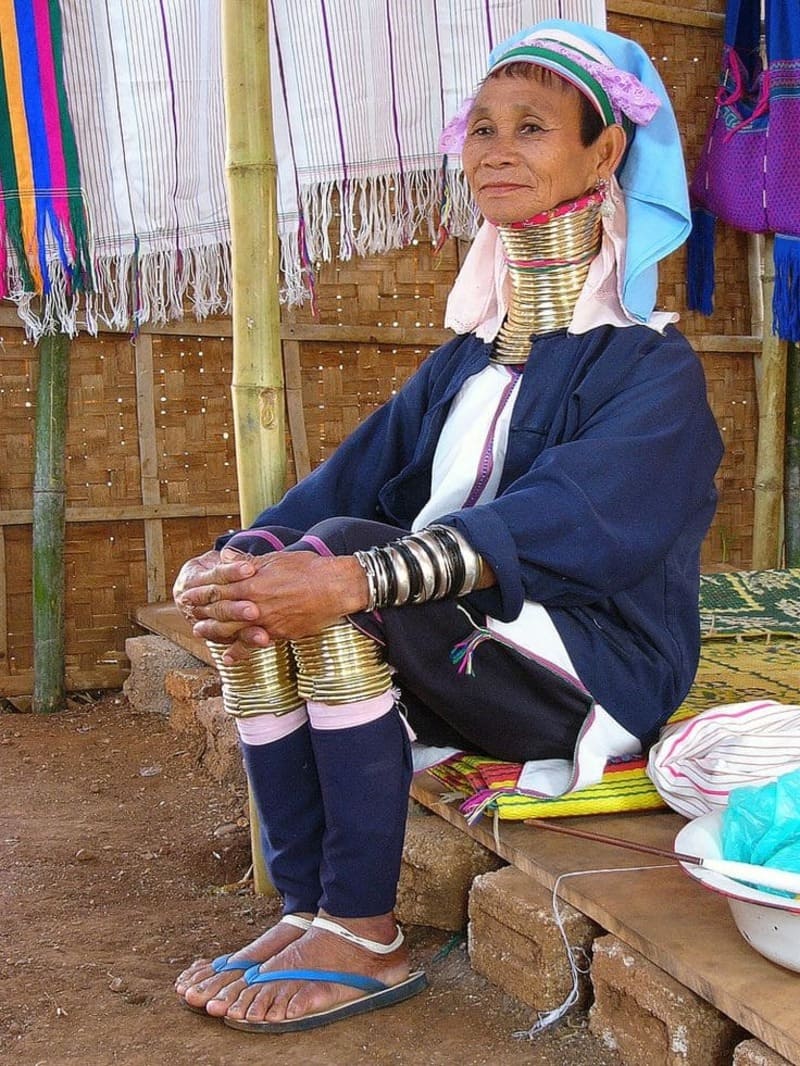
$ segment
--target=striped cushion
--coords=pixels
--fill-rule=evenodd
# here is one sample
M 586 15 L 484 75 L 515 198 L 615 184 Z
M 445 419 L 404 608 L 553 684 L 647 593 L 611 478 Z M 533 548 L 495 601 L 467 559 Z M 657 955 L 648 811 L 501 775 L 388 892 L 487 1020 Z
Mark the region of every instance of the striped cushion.
M 430 768 L 428 772 L 448 787 L 454 794 L 467 796 L 459 808 L 469 822 L 476 821 L 483 812 L 494 813 L 505 820 L 523 820 L 528 818 L 561 817 L 663 808 L 667 805 L 647 775 L 647 755 L 609 761 L 601 780 L 595 784 L 552 798 L 543 798 L 516 788 L 523 764 L 498 761 L 489 757 L 462 753 Z M 670 723 L 675 723 L 695 716 L 701 710 L 685 703 L 670 718 Z

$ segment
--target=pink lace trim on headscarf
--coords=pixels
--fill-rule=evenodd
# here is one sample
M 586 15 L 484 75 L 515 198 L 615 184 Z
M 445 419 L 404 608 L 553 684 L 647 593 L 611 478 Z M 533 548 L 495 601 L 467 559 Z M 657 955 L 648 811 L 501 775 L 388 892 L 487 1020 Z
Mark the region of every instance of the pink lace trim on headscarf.
M 514 44 L 514 49 L 529 46 L 538 46 L 563 57 L 580 66 L 598 82 L 607 95 L 617 122 L 621 124 L 623 114 L 636 125 L 647 125 L 652 119 L 661 104 L 657 95 L 632 74 L 615 66 L 588 58 L 584 53 L 587 45 L 582 41 L 580 51 L 570 46 L 571 35 L 561 33 L 562 41 L 555 40 L 551 31 L 546 33 L 533 34 Z M 442 131 L 439 141 L 439 150 L 444 154 L 460 154 L 464 143 L 469 116 L 475 97 L 471 96 L 464 100 L 455 114 Z M 514 57 L 512 61 L 537 63 L 535 58 L 523 57 Z M 500 68 L 504 62 L 502 58 L 492 66 L 489 73 Z M 580 86 L 571 81 L 580 90 Z

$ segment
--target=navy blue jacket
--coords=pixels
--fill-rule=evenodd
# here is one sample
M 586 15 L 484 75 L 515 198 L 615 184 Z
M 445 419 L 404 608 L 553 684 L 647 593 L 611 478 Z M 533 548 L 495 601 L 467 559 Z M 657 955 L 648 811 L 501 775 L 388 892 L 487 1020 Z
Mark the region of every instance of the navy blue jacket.
M 458 527 L 496 572 L 497 586 L 466 597 L 474 609 L 504 621 L 514 620 L 526 598 L 547 607 L 585 686 L 616 720 L 647 744 L 683 698 L 695 675 L 699 653 L 699 550 L 716 508 L 714 478 L 722 453 L 721 439 L 707 401 L 703 367 L 682 335 L 670 326 L 663 335 L 641 325 L 622 329 L 606 326 L 575 337 L 560 331 L 537 337 L 525 368 L 513 413 L 502 479 L 494 501 L 446 515 L 441 520 Z M 403 388 L 369 418 L 317 469 L 258 517 L 254 525 L 278 524 L 301 529 L 336 515 L 369 518 L 408 528 L 430 495 L 433 456 L 451 401 L 467 378 L 486 367 L 491 348 L 472 335 L 457 337 L 433 353 Z

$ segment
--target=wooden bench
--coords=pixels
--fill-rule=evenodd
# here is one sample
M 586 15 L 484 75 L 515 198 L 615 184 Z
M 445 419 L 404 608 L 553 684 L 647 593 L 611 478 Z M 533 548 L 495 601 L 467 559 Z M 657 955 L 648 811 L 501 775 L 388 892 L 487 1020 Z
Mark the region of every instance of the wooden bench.
M 791 1062 L 800 1064 L 800 975 L 773 965 L 749 947 L 736 929 L 725 898 L 696 884 L 680 867 L 660 857 L 631 852 L 590 841 L 548 833 L 520 822 L 496 821 L 486 815 L 470 827 L 454 803 L 443 801 L 443 785 L 426 773 L 416 777 L 411 793 L 415 800 L 550 890 L 558 878 L 569 873 L 559 884 L 559 896 L 698 995 Z M 671 850 L 685 819 L 669 810 L 566 819 L 570 825 Z M 172 604 L 152 604 L 136 610 L 138 624 L 188 650 L 200 660 L 213 665 L 204 643 L 193 636 L 190 627 Z M 786 686 L 775 691 L 775 698 L 786 699 Z M 800 678 L 800 644 L 797 640 L 798 674 Z M 729 666 L 717 654 L 721 669 Z
M 538 830 L 535 826 L 484 817 L 470 827 L 455 805 L 442 799 L 443 785 L 424 773 L 411 786 L 414 799 L 549 889 L 566 873 L 558 888 L 559 896 L 690 989 L 791 1062 L 800 1064 L 800 975 L 774 965 L 750 948 L 736 929 L 726 899 L 700 886 L 678 866 L 666 859 Z M 675 836 L 687 820 L 672 811 L 653 811 L 563 819 L 572 826 L 672 850 Z
M 144 605 L 136 609 L 135 620 L 139 625 L 153 633 L 168 639 L 208 665 L 215 666 L 214 661 L 204 641 L 194 636 L 191 625 L 181 614 L 174 604 L 165 602 Z

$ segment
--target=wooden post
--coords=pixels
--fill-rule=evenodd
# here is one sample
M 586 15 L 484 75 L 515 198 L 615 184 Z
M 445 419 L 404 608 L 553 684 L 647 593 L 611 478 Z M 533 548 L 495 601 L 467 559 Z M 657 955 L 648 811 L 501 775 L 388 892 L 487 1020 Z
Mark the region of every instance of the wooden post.
M 222 0 L 223 83 L 227 134 L 226 172 L 231 233 L 233 357 L 232 399 L 241 523 L 247 526 L 265 506 L 277 501 L 284 493 L 286 469 L 284 388 L 280 344 L 280 312 L 278 296 L 279 262 L 277 227 L 277 173 L 273 137 L 269 59 L 268 4 L 263 0 Z M 273 890 L 264 864 L 257 813 L 250 795 L 250 817 L 255 892 L 268 892 Z
M 33 502 L 33 607 L 34 679 L 33 710 L 44 714 L 62 710 L 65 702 L 65 586 L 64 544 L 66 504 L 65 469 L 65 448 L 68 398 L 69 338 L 64 334 L 46 335 L 38 345 L 39 354 L 35 435 Z
M 783 545 L 782 520 L 786 416 L 787 343 L 774 335 L 771 328 L 771 313 L 774 284 L 773 237 L 768 235 L 765 242 L 763 278 L 765 321 L 761 354 L 757 358 L 758 412 L 758 435 L 756 459 L 752 563 L 754 570 L 781 566 Z

